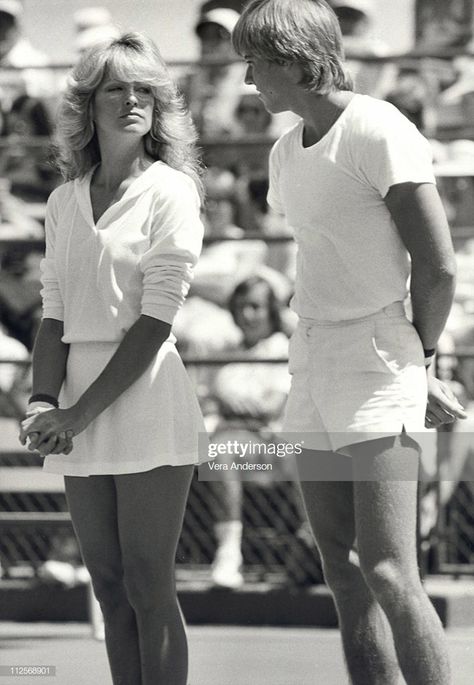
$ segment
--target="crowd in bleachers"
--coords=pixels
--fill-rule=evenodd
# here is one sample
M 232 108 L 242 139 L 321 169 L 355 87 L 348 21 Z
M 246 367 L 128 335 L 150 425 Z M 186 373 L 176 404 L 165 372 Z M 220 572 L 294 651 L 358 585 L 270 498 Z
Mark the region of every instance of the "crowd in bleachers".
M 272 141 L 295 121 L 293 115 L 269 115 L 253 88 L 244 84 L 245 65 L 236 59 L 230 36 L 239 14 L 228 7 L 215 7 L 198 15 L 195 27 L 200 46 L 200 58 L 207 64 L 177 72 L 181 90 L 186 98 L 202 139 L 206 169 L 204 176 L 207 197 L 204 211 L 206 241 L 191 293 L 174 326 L 181 350 L 185 356 L 198 357 L 240 353 L 252 357 L 283 357 L 295 322 L 288 308 L 295 267 L 295 250 L 281 217 L 271 213 L 266 203 L 268 150 Z M 40 313 L 39 263 L 42 246 L 8 244 L 8 240 L 43 238 L 40 208 L 61 178 L 50 161 L 50 146 L 34 142 L 36 137 L 52 138 L 54 131 L 54 104 L 60 79 L 50 73 L 48 56 L 32 47 L 21 33 L 22 3 L 16 0 L 0 0 L 0 321 L 0 358 L 12 360 L 28 360 Z M 474 346 L 474 130 L 471 119 L 474 96 L 474 59 L 412 61 L 401 67 L 392 62 L 363 62 L 356 58 L 387 56 L 388 47 L 374 37 L 371 2 L 332 0 L 342 28 L 358 91 L 388 99 L 431 138 L 439 185 L 451 225 L 459 262 L 459 279 L 455 305 L 443 342 L 448 350 Z M 253 371 L 232 366 L 217 373 L 199 369 L 193 374 L 211 430 L 225 431 L 231 421 L 261 429 L 276 426 L 283 403 L 275 401 L 269 416 L 268 405 L 273 391 L 281 398 L 284 386 L 258 397 L 250 392 L 249 372 L 262 391 L 265 367 L 257 383 Z M 23 367 L 0 365 L 0 414 L 20 418 L 28 395 L 28 371 Z M 82 9 L 70 19 L 75 22 L 78 52 L 117 32 L 109 11 L 99 7 Z M 231 564 L 229 584 L 239 584 L 241 529 L 234 525 L 222 539 L 221 559 Z M 446 370 L 447 379 L 461 384 L 472 416 L 474 409 L 474 360 L 466 358 Z M 457 127 L 463 131 L 461 140 L 448 140 Z M 226 518 L 231 522 L 240 518 L 234 512 Z M 471 139 L 465 138 L 469 124 Z

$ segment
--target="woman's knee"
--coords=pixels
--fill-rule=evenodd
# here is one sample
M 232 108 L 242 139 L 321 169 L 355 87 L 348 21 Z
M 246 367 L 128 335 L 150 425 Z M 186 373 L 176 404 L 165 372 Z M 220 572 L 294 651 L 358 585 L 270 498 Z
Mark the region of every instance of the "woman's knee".
M 176 605 L 176 595 L 174 571 L 174 564 L 171 562 L 167 564 L 151 559 L 136 556 L 133 561 L 124 564 L 124 583 L 129 603 L 139 613 L 145 612 L 159 608 L 163 608 Z
M 123 571 L 108 566 L 104 564 L 101 566 L 98 565 L 93 568 L 88 567 L 91 579 L 94 594 L 99 603 L 104 614 L 112 612 L 121 606 L 129 603 L 123 578 Z

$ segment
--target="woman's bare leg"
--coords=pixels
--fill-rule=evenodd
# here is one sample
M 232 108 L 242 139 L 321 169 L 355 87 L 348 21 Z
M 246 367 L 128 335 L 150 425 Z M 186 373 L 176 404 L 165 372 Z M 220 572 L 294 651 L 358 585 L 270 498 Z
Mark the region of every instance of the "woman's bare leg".
M 176 594 L 175 577 L 175 555 L 182 526 L 187 497 L 193 474 L 194 466 L 164 466 L 142 473 L 114 476 L 117 491 L 118 524 L 124 571 L 125 583 L 129 600 L 135 610 L 139 639 L 142 678 L 141 685 L 186 685 L 188 666 L 187 644 L 183 621 Z
M 104 618 L 106 647 L 114 685 L 141 685 L 141 670 L 137 626 L 134 611 L 128 600 L 124 583 L 121 551 L 118 532 L 116 490 L 113 476 L 101 476 L 79 477 L 66 476 L 65 480 L 67 500 L 75 532 L 79 542 L 84 562 L 91 576 L 94 593 L 100 604 Z

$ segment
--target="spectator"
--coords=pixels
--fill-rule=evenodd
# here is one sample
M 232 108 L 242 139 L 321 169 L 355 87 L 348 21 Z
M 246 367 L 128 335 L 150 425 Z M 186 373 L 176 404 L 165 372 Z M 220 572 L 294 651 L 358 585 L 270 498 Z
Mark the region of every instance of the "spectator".
M 200 58 L 208 64 L 196 74 L 192 74 L 182 86 L 188 101 L 195 122 L 202 136 L 227 136 L 231 134 L 235 125 L 234 117 L 237 101 L 244 78 L 245 68 L 244 63 L 225 64 L 226 61 L 238 59 L 230 39 L 232 31 L 239 17 L 238 11 L 226 8 L 217 8 L 204 13 L 199 17 L 195 28 L 200 44 Z
M 48 110 L 43 101 L 24 93 L 16 98 L 6 118 L 5 134 L 9 140 L 9 145 L 6 150 L 3 165 L 3 171 L 10 181 L 10 192 L 15 196 L 27 202 L 45 202 L 60 179 L 47 159 L 46 145 L 42 147 L 32 147 L 25 145 L 25 138 L 40 137 L 47 137 L 51 136 L 53 129 Z
M 374 37 L 373 31 L 375 4 L 374 0 L 328 0 L 338 18 L 343 38 L 344 49 L 350 57 L 355 59 L 346 62 L 355 83 L 355 89 L 358 93 L 367 94 L 377 97 L 383 97 L 390 88 L 396 72 L 391 66 L 358 62 L 354 60 L 358 57 L 377 56 L 381 57 L 387 54 L 388 48 L 384 42 Z
M 76 11 L 73 16 L 76 33 L 76 48 L 79 54 L 84 52 L 91 47 L 105 40 L 118 37 L 119 33 L 119 29 L 113 24 L 112 16 L 108 9 L 102 6 L 91 6 L 82 8 Z
M 39 71 L 31 67 L 46 67 L 49 63 L 49 59 L 45 54 L 33 47 L 27 39 L 22 36 L 20 20 L 23 12 L 23 7 L 19 0 L 0 0 L 0 68 L 0 99 L 2 103 L 3 110 L 8 112 L 18 96 L 26 94 L 34 98 L 42 98 L 51 97 L 54 93 L 54 84 L 51 73 L 47 71 Z
M 40 287 L 38 263 L 35 259 L 38 253 L 31 252 L 27 254 L 23 249 L 9 249 L 1 257 L 0 282 L 0 315 L 3 326 L 8 334 L 23 344 L 28 350 L 32 350 L 34 340 L 41 317 L 41 308 Z
M 29 360 L 29 353 L 26 347 L 19 341 L 9 335 L 7 329 L 0 322 L 0 359 L 13 362 L 0 364 L 0 417 L 14 418 L 20 420 L 24 415 L 27 403 L 27 397 L 26 378 L 28 373 L 26 367 L 18 366 L 15 362 L 23 362 Z
M 402 114 L 403 114 L 420 129 L 424 129 L 424 113 L 425 107 L 428 97 L 428 89 L 427 85 L 419 71 L 414 69 L 400 69 L 394 86 L 386 96 L 385 100 L 397 107 Z
M 250 86 L 244 85 L 241 89 L 234 115 L 235 123 L 234 134 L 238 136 L 256 137 L 260 137 L 271 134 L 272 116 L 266 109 L 254 88 Z
M 215 380 L 213 394 L 217 404 L 217 417 L 213 417 L 216 426 L 212 440 L 216 442 L 238 439 L 246 443 L 249 439 L 270 442 L 285 403 L 290 381 L 286 365 L 229 363 L 220 370 Z M 241 342 L 233 351 L 237 354 L 246 356 L 251 359 L 286 358 L 288 354 L 288 336 L 283 332 L 279 301 L 271 285 L 263 278 L 256 276 L 246 279 L 237 286 L 229 299 L 229 309 L 242 335 Z M 218 521 L 215 526 L 217 548 L 212 566 L 212 579 L 216 585 L 232 588 L 238 587 L 244 582 L 241 571 L 242 559 L 241 547 L 242 535 L 242 482 L 233 478 L 225 479 L 215 484 L 214 492 L 217 504 L 215 514 Z

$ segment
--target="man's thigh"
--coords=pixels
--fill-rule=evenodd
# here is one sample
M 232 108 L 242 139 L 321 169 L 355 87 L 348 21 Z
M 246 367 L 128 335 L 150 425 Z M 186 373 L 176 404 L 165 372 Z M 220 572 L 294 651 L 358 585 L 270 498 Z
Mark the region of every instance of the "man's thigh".
M 327 451 L 304 450 L 296 459 L 300 487 L 307 515 L 319 548 L 323 557 L 328 555 L 341 554 L 345 559 L 354 545 L 355 531 L 353 489 L 350 474 L 352 466 L 349 458 Z M 337 480 L 333 477 L 336 472 L 344 476 L 343 480 Z
M 419 455 L 418 445 L 403 435 L 395 437 L 376 440 L 352 446 L 350 450 L 353 459 L 355 528 L 358 544 L 358 548 L 362 566 L 372 568 L 382 561 L 389 560 L 404 568 L 407 572 L 415 570 L 417 565 L 416 542 L 417 502 Z

